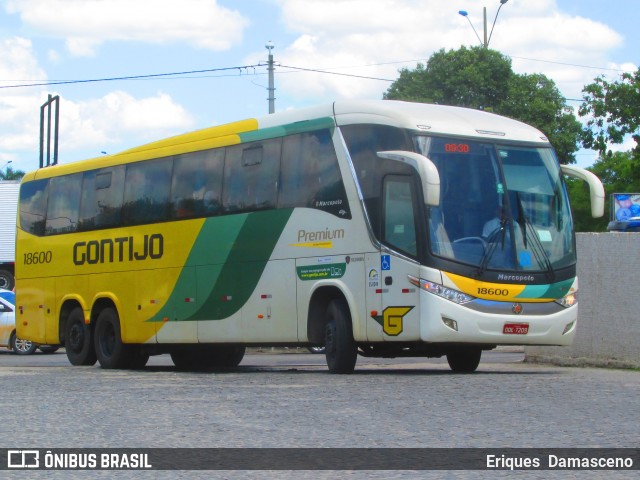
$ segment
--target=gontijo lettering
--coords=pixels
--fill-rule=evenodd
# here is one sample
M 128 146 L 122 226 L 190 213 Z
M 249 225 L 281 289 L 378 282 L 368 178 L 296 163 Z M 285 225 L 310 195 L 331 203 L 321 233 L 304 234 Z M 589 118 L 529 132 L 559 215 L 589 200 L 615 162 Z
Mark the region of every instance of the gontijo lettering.
M 75 265 L 122 262 L 131 261 L 138 261 L 148 259 L 159 259 L 163 256 L 164 240 L 161 234 L 157 233 L 150 235 L 146 235 L 141 239 L 132 236 L 126 237 L 119 237 L 111 239 L 94 240 L 86 242 L 78 242 L 73 245 L 73 261 Z

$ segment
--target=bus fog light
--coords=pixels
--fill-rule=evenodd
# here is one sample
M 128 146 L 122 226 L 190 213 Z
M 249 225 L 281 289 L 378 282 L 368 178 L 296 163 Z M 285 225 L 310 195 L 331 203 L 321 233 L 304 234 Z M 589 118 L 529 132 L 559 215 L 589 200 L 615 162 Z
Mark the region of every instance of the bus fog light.
M 455 331 L 458 331 L 457 321 L 447 317 L 442 316 L 444 317 L 441 317 L 444 324 L 449 328 Z
M 574 329 L 576 322 L 575 320 L 566 325 L 562 334 L 564 335 L 568 333 Z

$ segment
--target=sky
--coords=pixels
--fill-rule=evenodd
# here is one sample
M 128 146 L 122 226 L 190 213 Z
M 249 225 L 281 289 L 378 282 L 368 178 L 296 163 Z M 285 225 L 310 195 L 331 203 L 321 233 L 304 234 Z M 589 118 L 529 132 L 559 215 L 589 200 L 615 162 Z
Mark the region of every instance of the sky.
M 275 111 L 279 111 L 347 99 L 380 99 L 403 68 L 414 69 L 419 62 L 424 64 L 434 52 L 480 44 L 474 30 L 483 37 L 483 8 L 487 8 L 488 30 L 497 16 L 489 47 L 510 57 L 515 73 L 542 73 L 550 77 L 577 112 L 583 87 L 602 74 L 614 82 L 623 72 L 638 70 L 640 2 L 633 0 L 510 0 L 501 7 L 500 0 L 39 0 L 0 0 L 0 169 L 35 170 L 39 164 L 40 108 L 50 95 L 60 96 L 59 163 L 66 163 L 113 153 L 172 135 L 268 113 L 267 43 L 272 41 L 275 70 Z M 576 158 L 579 166 L 589 166 L 598 158 L 594 152 L 580 150 Z M 634 146 L 628 143 L 617 148 L 627 150 Z M 461 9 L 469 13 L 466 18 L 458 13 Z

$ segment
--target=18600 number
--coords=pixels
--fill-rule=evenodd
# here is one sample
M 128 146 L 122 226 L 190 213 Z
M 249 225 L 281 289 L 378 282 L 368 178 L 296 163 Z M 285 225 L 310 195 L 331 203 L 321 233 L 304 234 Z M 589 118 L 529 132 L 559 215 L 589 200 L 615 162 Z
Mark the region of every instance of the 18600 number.
M 52 251 L 41 251 L 39 252 L 30 252 L 24 253 L 24 265 L 33 265 L 50 263 L 52 260 Z
M 477 293 L 481 295 L 503 296 L 507 296 L 510 294 L 509 293 L 508 289 L 488 288 L 477 288 Z

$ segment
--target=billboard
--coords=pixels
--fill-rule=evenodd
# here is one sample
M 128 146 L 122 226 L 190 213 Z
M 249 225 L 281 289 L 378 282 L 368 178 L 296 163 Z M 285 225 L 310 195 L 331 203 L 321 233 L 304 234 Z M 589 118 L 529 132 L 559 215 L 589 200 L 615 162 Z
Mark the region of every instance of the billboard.
M 613 220 L 621 222 L 628 221 L 635 217 L 640 218 L 640 194 L 634 193 L 615 193 L 612 195 L 613 199 L 612 205 L 613 207 Z
M 615 193 L 611 195 L 611 220 L 606 230 L 613 231 L 640 232 L 640 193 Z

